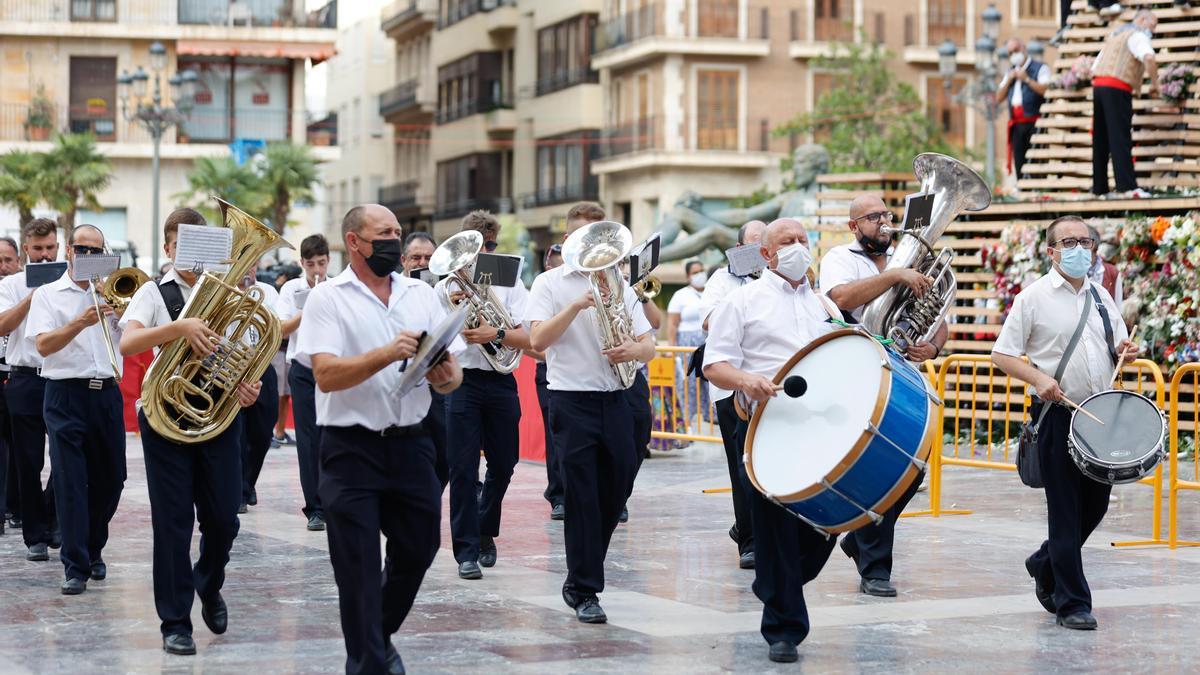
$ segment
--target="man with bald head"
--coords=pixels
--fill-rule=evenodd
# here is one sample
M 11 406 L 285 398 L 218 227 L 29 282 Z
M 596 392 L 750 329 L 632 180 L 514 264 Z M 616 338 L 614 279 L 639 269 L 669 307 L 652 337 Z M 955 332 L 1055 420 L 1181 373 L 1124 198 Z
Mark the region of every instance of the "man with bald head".
M 816 339 L 834 330 L 830 320 L 841 316 L 835 304 L 812 289 L 806 275 L 812 260 L 806 231 L 800 222 L 786 217 L 767 226 L 760 250 L 768 270 L 758 279 L 734 290 L 709 316 L 710 332 L 706 347 L 704 374 L 715 386 L 740 393 L 757 404 L 777 395 L 771 379 L 792 356 Z M 764 603 L 761 632 L 770 646 L 768 654 L 771 661 L 790 662 L 798 659 L 796 647 L 808 634 L 810 625 L 802 587 L 817 576 L 835 544 L 751 487 L 743 465 L 739 477 L 749 503 L 754 524 L 755 594 Z M 736 436 L 737 447 L 742 449 L 749 424 L 739 420 Z
M 929 291 L 932 285 L 930 278 L 911 268 L 886 269 L 892 250 L 892 237 L 884 228 L 891 226 L 892 214 L 880 198 L 872 195 L 860 195 L 851 202 L 848 226 L 855 239 L 853 243 L 833 248 L 824 255 L 820 269 L 820 286 L 851 321 L 861 322 L 864 306 L 897 285 L 904 285 L 919 297 Z M 883 521 L 863 527 L 845 536 L 841 545 L 847 556 L 854 560 L 860 574 L 860 592 L 879 597 L 894 597 L 898 594 L 890 582 L 895 525 L 900 513 L 915 494 L 922 481 L 918 478 L 884 516 Z M 947 328 L 944 323 L 929 342 L 919 342 L 910 346 L 906 353 L 908 360 L 919 363 L 936 357 L 947 339 Z
M 1020 177 L 1032 136 L 1034 132 L 1046 91 L 1052 81 L 1052 73 L 1047 65 L 1029 56 L 1024 42 L 1019 37 L 1011 37 L 1006 44 L 1011 68 L 1003 80 L 994 98 L 997 104 L 1007 102 L 1010 115 L 1008 127 L 1008 169 L 1015 178 Z
M 738 564 L 741 569 L 751 569 L 755 566 L 753 529 L 748 498 L 738 474 L 742 463 L 742 451 L 735 438 L 738 418 L 734 410 L 732 392 L 718 387 L 709 382 L 710 399 L 714 401 L 718 423 L 725 451 L 732 488 L 735 523 L 729 532 L 731 538 L 737 544 L 739 556 Z M 700 300 L 700 317 L 704 324 L 705 331 L 709 329 L 708 321 L 714 309 L 735 290 L 758 278 L 760 270 L 735 274 L 729 264 L 715 271 L 708 281 Z M 766 223 L 758 220 L 751 220 L 739 227 L 737 242 L 739 246 L 754 246 L 759 244 L 767 227 Z

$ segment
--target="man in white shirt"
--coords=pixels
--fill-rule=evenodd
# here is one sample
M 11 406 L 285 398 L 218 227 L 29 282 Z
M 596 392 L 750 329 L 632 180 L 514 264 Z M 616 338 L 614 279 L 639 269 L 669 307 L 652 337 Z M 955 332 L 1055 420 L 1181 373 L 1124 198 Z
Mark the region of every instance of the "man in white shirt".
M 548 388 L 546 357 L 545 353 L 531 349 L 526 349 L 526 354 L 537 361 L 535 372 L 535 381 L 543 425 L 545 449 L 545 464 L 547 475 L 547 486 L 543 492 L 543 496 L 549 503 L 551 507 L 550 519 L 560 521 L 565 519 L 565 508 L 560 464 L 554 444 L 550 422 L 549 405 L 551 394 Z M 552 244 L 543 257 L 543 270 L 548 271 L 563 264 L 561 252 L 562 244 Z
M 431 388 L 431 403 L 429 412 L 424 422 L 433 442 L 436 453 L 436 462 L 435 469 L 443 491 L 449 482 L 449 471 L 447 457 L 446 397 Z M 428 269 L 430 260 L 436 248 L 435 240 L 429 233 L 421 231 L 413 231 L 405 237 L 403 246 L 402 271 L 407 276 L 420 273 L 422 280 L 430 283 L 434 280 Z
M 107 576 L 102 552 L 108 538 L 108 525 L 117 508 L 126 475 L 125 441 L 122 398 L 119 386 L 121 361 L 113 368 L 104 334 L 110 330 L 111 308 L 103 304 L 104 319 L 100 319 L 93 301 L 95 290 L 88 281 L 74 281 L 72 275 L 76 260 L 84 256 L 104 254 L 106 245 L 101 231 L 92 225 L 79 225 L 73 229 L 67 252 L 69 269 L 61 278 L 34 291 L 24 339 L 43 357 L 42 375 L 45 379 L 44 416 L 48 433 L 51 462 L 54 467 L 55 495 L 63 539 L 60 555 L 66 575 L 60 591 L 67 596 L 85 592 L 88 578 L 102 580 Z
M 279 376 L 275 368 L 273 359 L 260 379 L 261 387 L 260 395 L 254 404 L 241 411 L 243 435 L 242 440 L 242 496 L 238 514 L 246 513 L 249 506 L 257 505 L 256 484 L 272 440 L 279 413 Z M 273 314 L 279 301 L 279 292 L 270 284 L 256 280 L 257 267 L 252 267 L 238 285 L 243 291 L 255 287 L 262 295 L 262 307 Z M 253 347 L 262 337 L 253 329 L 247 332 L 247 338 Z
M 848 227 L 856 240 L 850 244 L 836 247 L 824 254 L 820 269 L 820 286 L 823 292 L 856 322 L 860 322 L 866 305 L 896 285 L 903 284 L 919 296 L 930 290 L 933 280 L 911 268 L 886 269 L 891 253 L 891 235 L 881 230 L 891 223 L 891 212 L 879 197 L 860 194 L 850 205 Z M 897 592 L 890 582 L 896 523 L 900 515 L 921 485 L 922 474 L 885 514 L 881 522 L 867 525 L 846 535 L 841 542 L 842 550 L 856 563 L 860 576 L 860 592 L 877 597 L 895 597 Z M 944 322 L 930 342 L 919 342 L 910 346 L 905 354 L 909 360 L 918 363 L 937 357 L 949 334 Z
M 1092 67 L 1093 109 L 1093 194 L 1108 195 L 1108 164 L 1111 156 L 1117 191 L 1127 197 L 1144 198 L 1151 195 L 1138 187 L 1132 155 L 1133 96 L 1141 92 L 1144 77 L 1149 79 L 1149 94 L 1151 98 L 1159 98 L 1158 67 L 1151 41 L 1157 25 L 1157 17 L 1151 9 L 1140 9 L 1135 13 L 1132 23 L 1120 26 L 1107 37 Z
M 565 519 L 564 530 L 568 573 L 562 589 L 565 603 L 576 611 L 577 620 L 586 623 L 604 623 L 607 619 L 597 597 L 604 589 L 604 562 L 610 540 L 632 488 L 638 465 L 634 415 L 627 390 L 613 371 L 614 364 L 636 361 L 647 363 L 655 356 L 653 332 L 637 302 L 636 293 L 625 283 L 621 289 L 625 307 L 629 309 L 632 338 L 610 349 L 602 350 L 589 277 L 564 265 L 539 275 L 532 286 L 526 315 L 531 331 L 531 347 L 546 354 L 548 387 L 550 391 L 550 422 L 564 486 Z M 583 219 L 567 220 L 568 236 L 585 223 Z
M 758 404 L 777 394 L 771 379 L 788 359 L 815 339 L 830 332 L 834 327 L 828 320 L 838 312 L 831 302 L 814 291 L 805 278 L 812 261 L 806 230 L 799 221 L 787 217 L 770 223 L 764 236 L 762 252 L 770 271 L 731 293 L 710 315 L 704 374 L 716 386 L 741 393 Z M 836 541 L 806 525 L 782 507 L 772 503 L 750 485 L 744 467 L 740 475 L 749 496 L 754 526 L 755 576 L 753 591 L 763 603 L 761 633 L 770 646 L 768 656 L 774 662 L 791 662 L 798 659 L 796 647 L 807 636 L 810 626 L 802 586 L 815 578 L 827 560 Z M 748 424 L 741 420 L 738 429 L 738 447 L 743 447 Z
M 447 420 L 447 457 L 449 469 L 449 493 L 453 549 L 460 579 L 478 579 L 482 577 L 481 566 L 490 568 L 496 564 L 497 551 L 494 539 L 499 535 L 503 499 L 519 457 L 521 408 L 514 374 L 497 372 L 485 356 L 484 349 L 497 350 L 501 347 L 519 350 L 529 347 L 528 333 L 522 324 L 529 292 L 518 277 L 513 287 L 491 286 L 491 292 L 507 313 L 514 325 L 508 329 L 490 325 L 480 317 L 477 328 L 463 328 L 462 338 L 469 346 L 460 359 L 463 373 L 462 386 L 448 397 Z M 472 211 L 461 220 L 461 231 L 477 231 L 483 236 L 484 252 L 494 252 L 501 225 L 488 211 Z M 467 301 L 450 290 L 462 288 L 452 275 L 438 283 L 435 289 L 440 298 L 449 297 L 460 303 Z M 482 488 L 477 492 L 481 448 L 488 463 Z
M 422 580 L 439 547 L 441 487 L 435 472 L 435 451 L 423 422 L 429 410 L 431 387 L 447 395 L 461 384 L 462 372 L 453 352 L 462 352 L 462 342 L 456 338 L 444 361 L 426 373 L 425 381 L 401 397 L 397 395 L 404 367 L 411 367 L 423 333 L 434 331 L 447 314 L 430 285 L 397 273 L 401 259 L 400 226 L 390 209 L 373 204 L 353 207 L 343 218 L 342 230 L 349 266 L 338 276 L 312 289 L 306 302 L 297 353 L 309 357 L 316 382 L 317 424 L 322 427 L 319 492 L 326 517 L 331 563 L 338 588 L 341 624 L 347 654 L 346 673 L 404 672 L 402 660 L 390 641 L 410 610 Z M 381 581 L 380 532 L 386 537 L 386 557 Z
M 1044 99 L 1045 93 L 1052 81 L 1052 74 L 1049 66 L 1028 56 L 1024 42 L 1020 38 L 1012 37 L 1006 43 L 1011 67 L 996 94 L 996 104 L 1007 101 L 1010 117 L 1008 128 L 1008 171 L 1015 177 L 1020 177 Z
M 165 652 L 178 655 L 193 655 L 196 651 L 190 615 L 195 596 L 201 599 L 203 621 L 215 635 L 225 633 L 228 623 L 228 608 L 221 594 L 229 553 L 240 526 L 237 513 L 242 491 L 241 454 L 241 415 L 214 439 L 184 445 L 163 437 L 151 427 L 139 407 L 138 420 L 141 435 L 153 529 L 153 589 Z M 121 318 L 120 353 L 126 357 L 182 339 L 198 354 L 211 355 L 214 341 L 221 337 L 199 317 L 179 318 L 199 276 L 173 264 L 158 283 L 145 283 L 134 295 Z M 173 263 L 177 251 L 178 229 L 181 224 L 206 225 L 203 215 L 192 209 L 184 208 L 171 211 L 164 224 L 163 250 Z M 236 394 L 243 409 L 257 400 L 261 384 L 241 382 Z M 201 532 L 199 556 L 193 567 L 190 554 L 193 531 L 198 520 Z
M 57 548 L 52 478 L 43 493 L 41 477 L 46 455 L 46 428 L 43 413 L 45 379 L 40 374 L 42 358 L 35 348 L 25 340 L 28 312 L 31 306 L 33 289 L 27 286 L 27 270 L 6 277 L 0 283 L 0 333 L 9 338 L 6 359 L 10 369 L 9 380 L 5 392 L 12 428 L 12 448 L 20 508 L 23 520 L 22 537 L 27 548 L 26 559 L 32 561 L 49 561 L 48 546 Z M 22 247 L 29 263 L 55 262 L 58 254 L 57 223 L 51 219 L 35 218 L 22 229 Z
M 298 339 L 297 331 L 302 322 L 303 308 L 311 291 L 317 284 L 325 281 L 329 262 L 329 245 L 322 234 L 313 234 L 301 241 L 300 251 L 303 273 L 300 277 L 287 281 L 280 290 L 276 311 L 281 323 L 281 333 L 288 342 L 286 354 L 287 376 L 291 391 L 292 409 L 295 425 L 297 456 L 300 480 L 304 501 L 303 513 L 308 520 L 307 527 L 308 531 L 324 531 L 325 520 L 318 490 L 320 427 L 316 425 L 315 385 L 310 362 L 307 357 L 299 354 L 297 349 Z
M 15 478 L 15 470 L 12 464 L 14 456 L 10 453 L 11 441 L 11 430 L 5 397 L 3 392 L 7 381 L 9 370 L 5 360 L 7 337 L 0 337 L 0 534 L 4 533 L 7 514 L 19 514 L 19 501 Z M 0 237 L 0 279 L 20 271 L 19 245 L 10 237 Z
M 1048 512 L 1048 537 L 1024 564 L 1035 581 L 1035 595 L 1046 610 L 1056 614 L 1058 624 L 1070 629 L 1093 630 L 1098 626 L 1092 614 L 1091 592 L 1084 575 L 1081 548 L 1107 512 L 1111 486 L 1086 477 L 1074 464 L 1067 450 L 1072 410 L 1059 403 L 1065 399 L 1080 403 L 1090 395 L 1109 389 L 1110 376 L 1119 357 L 1133 354 L 1119 309 L 1107 292 L 1086 278 L 1093 247 L 1098 243 L 1091 239 L 1085 222 L 1078 216 L 1062 216 L 1051 223 L 1047 232 L 1047 254 L 1053 263 L 1051 271 L 1023 289 L 1016 298 L 993 348 L 992 361 L 1005 373 L 1030 384 L 1037 396 L 1029 411 L 1032 420 L 1039 420 L 1044 405 L 1052 406 L 1041 422 L 1037 442 Z M 1094 306 L 1060 382 L 1053 377 L 1090 296 Z
M 753 569 L 755 564 L 753 526 L 750 514 L 749 496 L 740 477 L 743 453 L 736 436 L 738 418 L 734 408 L 732 392 L 718 387 L 709 382 L 709 395 L 713 400 L 726 457 L 731 483 L 735 522 L 728 534 L 738 546 L 740 569 Z M 735 276 L 727 266 L 718 269 L 708 281 L 701 298 L 700 313 L 705 330 L 709 328 L 708 322 L 714 309 L 732 292 L 757 278 L 758 274 L 742 276 Z M 755 220 L 744 223 L 738 231 L 737 244 L 759 244 L 766 229 L 766 223 Z

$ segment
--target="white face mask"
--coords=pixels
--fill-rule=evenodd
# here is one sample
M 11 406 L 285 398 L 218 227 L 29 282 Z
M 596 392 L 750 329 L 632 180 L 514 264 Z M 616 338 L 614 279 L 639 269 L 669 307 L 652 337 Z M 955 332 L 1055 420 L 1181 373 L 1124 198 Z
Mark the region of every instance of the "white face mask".
M 707 279 L 707 275 L 704 271 L 693 274 L 689 279 L 690 285 L 697 289 L 702 289 L 705 287 Z
M 1010 55 L 1010 63 L 1015 67 L 1020 67 L 1024 63 L 1025 57 L 1023 53 L 1019 52 L 1015 52 Z
M 803 281 L 812 261 L 812 256 L 807 246 L 801 243 L 794 243 L 778 250 L 777 255 L 777 263 L 775 270 L 783 276 L 793 281 Z

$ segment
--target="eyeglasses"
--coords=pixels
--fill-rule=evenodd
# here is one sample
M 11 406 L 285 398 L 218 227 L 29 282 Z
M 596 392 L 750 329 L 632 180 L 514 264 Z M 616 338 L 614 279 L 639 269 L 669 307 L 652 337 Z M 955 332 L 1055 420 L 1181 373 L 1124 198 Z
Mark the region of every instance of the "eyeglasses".
M 103 248 L 94 247 L 83 245 L 74 245 L 73 248 L 75 254 L 80 255 L 97 255 L 105 253 Z
M 1062 249 L 1073 249 L 1077 246 L 1081 246 L 1085 249 L 1089 250 L 1095 247 L 1096 241 L 1091 238 L 1080 238 L 1071 237 L 1058 240 L 1054 247 Z
M 864 219 L 873 224 L 878 224 L 882 222 L 892 222 L 894 218 L 894 214 L 889 211 L 884 211 L 867 214 L 853 220 L 857 221 Z

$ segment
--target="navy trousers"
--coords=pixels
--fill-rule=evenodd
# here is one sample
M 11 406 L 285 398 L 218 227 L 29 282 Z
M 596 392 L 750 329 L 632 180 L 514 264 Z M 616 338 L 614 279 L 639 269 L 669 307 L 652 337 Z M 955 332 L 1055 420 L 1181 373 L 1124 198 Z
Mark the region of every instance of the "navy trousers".
M 293 359 L 290 363 L 287 376 L 291 392 L 293 417 L 296 429 L 296 441 L 299 475 L 304 501 L 303 513 L 307 517 L 323 513 L 318 490 L 319 467 L 320 428 L 316 423 L 315 394 L 315 380 L 312 370 Z
M 242 429 L 243 433 L 242 442 L 243 461 L 242 502 L 247 503 L 251 495 L 255 493 L 255 487 L 273 436 L 279 413 L 278 378 L 274 366 L 268 366 L 260 381 L 262 385 L 259 396 L 254 404 L 242 410 L 240 415 L 243 419 Z
M 11 443 L 11 431 L 4 388 L 6 386 L 8 373 L 0 370 L 0 521 L 2 521 L 7 513 L 19 514 L 19 506 L 14 503 L 19 499 L 15 481 L 15 471 L 13 467 L 14 458 L 10 451 Z M 0 522 L 0 532 L 5 524 Z M 10 505 L 10 497 L 13 503 Z
M 553 506 L 563 503 L 563 488 L 561 476 L 561 468 L 557 451 L 554 446 L 553 436 L 549 419 L 550 399 L 551 393 L 548 387 L 545 362 L 539 362 L 536 367 L 535 378 L 538 399 L 544 427 L 547 481 L 547 486 L 543 494 L 544 498 Z
M 447 439 L 448 433 L 446 424 L 448 405 L 448 397 L 435 391 L 430 387 L 431 401 L 430 409 L 423 423 L 435 450 L 435 472 L 442 490 L 446 488 L 449 481 L 449 470 L 447 458 Z
M 90 389 L 86 380 L 50 380 L 45 385 L 44 413 L 49 439 L 49 450 L 54 471 L 55 493 L 62 537 L 60 556 L 67 578 L 89 579 L 92 564 L 102 560 L 102 551 L 108 539 L 108 525 L 116 511 L 127 474 L 122 395 L 115 381 L 100 390 Z
M 855 558 L 858 571 L 862 579 L 890 580 L 893 561 L 893 555 L 896 524 L 900 515 L 916 493 L 924 479 L 923 470 L 894 505 L 883 514 L 883 519 L 879 524 L 871 523 L 846 535 L 847 541 L 846 547 Z
M 744 554 L 753 551 L 754 533 L 750 510 L 750 496 L 741 478 L 743 463 L 743 446 L 738 442 L 737 431 L 739 420 L 734 408 L 733 395 L 716 401 L 715 406 L 718 424 L 723 442 L 731 484 L 737 539 L 739 554 Z
M 53 463 L 50 479 L 44 492 L 41 481 L 41 473 L 45 465 L 46 451 L 46 428 L 43 412 L 45 380 L 39 376 L 31 373 L 12 372 L 5 392 L 11 421 L 13 442 L 12 451 L 15 457 L 21 516 L 23 520 L 22 535 L 26 546 L 50 542 L 51 522 L 54 518 L 53 475 Z

